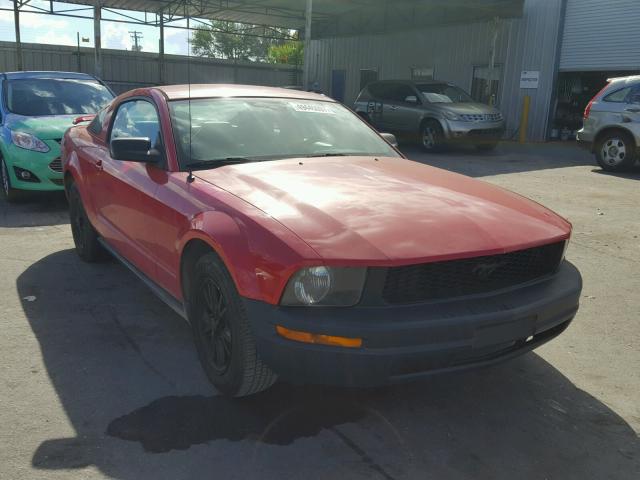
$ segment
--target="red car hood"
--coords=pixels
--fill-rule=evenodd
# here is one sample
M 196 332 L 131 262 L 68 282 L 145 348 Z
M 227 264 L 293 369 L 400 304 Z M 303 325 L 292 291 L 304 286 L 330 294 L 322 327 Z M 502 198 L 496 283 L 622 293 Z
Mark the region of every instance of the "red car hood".
M 568 222 L 540 205 L 508 191 L 467 177 L 399 158 L 335 157 L 270 161 L 222 167 L 214 170 L 197 172 L 198 177 L 228 191 L 263 211 L 284 225 L 312 247 L 324 259 L 335 262 L 364 263 L 371 265 L 442 260 L 508 252 L 569 238 L 571 227 Z

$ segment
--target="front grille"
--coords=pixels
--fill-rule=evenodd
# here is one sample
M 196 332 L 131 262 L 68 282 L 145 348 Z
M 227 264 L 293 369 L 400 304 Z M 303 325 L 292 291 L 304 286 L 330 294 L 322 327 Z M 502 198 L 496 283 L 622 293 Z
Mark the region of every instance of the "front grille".
M 494 122 L 502 120 L 502 115 L 499 113 L 492 113 L 490 114 L 461 114 L 460 116 L 464 121 L 475 122 Z
M 402 304 L 457 297 L 491 292 L 535 280 L 554 273 L 558 267 L 564 250 L 564 241 L 537 247 L 503 254 L 440 262 L 388 268 L 383 291 L 383 300 L 390 304 Z
M 59 173 L 63 171 L 61 158 L 57 156 L 53 161 L 49 163 L 49 167 L 52 171 L 57 172 Z

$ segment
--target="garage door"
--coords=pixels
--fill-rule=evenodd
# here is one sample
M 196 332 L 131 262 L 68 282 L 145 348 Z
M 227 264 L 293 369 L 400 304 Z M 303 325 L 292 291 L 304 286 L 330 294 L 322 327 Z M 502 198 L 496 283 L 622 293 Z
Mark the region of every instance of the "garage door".
M 640 0 L 568 0 L 563 37 L 560 64 L 560 69 L 566 71 L 607 70 L 640 70 Z

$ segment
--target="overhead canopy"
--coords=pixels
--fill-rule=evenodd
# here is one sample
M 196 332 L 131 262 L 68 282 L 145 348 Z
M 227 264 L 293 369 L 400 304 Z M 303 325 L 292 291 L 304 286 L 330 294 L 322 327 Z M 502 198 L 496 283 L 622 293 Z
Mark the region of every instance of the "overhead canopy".
M 522 15 L 523 0 L 313 0 L 313 36 L 348 35 L 358 33 L 391 31 L 447 23 L 466 23 L 486 20 L 496 17 L 517 17 Z M 193 18 L 225 20 L 244 23 L 282 27 L 304 30 L 306 0 L 99 0 L 101 6 L 108 8 L 155 13 L 161 12 L 170 19 L 188 16 Z M 64 2 L 85 5 L 95 5 L 97 0 L 64 0 Z

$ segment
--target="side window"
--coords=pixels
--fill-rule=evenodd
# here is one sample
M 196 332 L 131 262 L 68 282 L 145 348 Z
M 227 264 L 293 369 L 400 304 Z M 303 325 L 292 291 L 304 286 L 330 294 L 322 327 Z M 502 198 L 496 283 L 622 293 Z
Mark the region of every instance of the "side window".
M 116 113 L 111 130 L 111 138 L 130 137 L 144 137 L 149 138 L 153 147 L 159 147 L 160 137 L 160 126 L 158 116 L 155 108 L 150 102 L 143 100 L 133 100 L 120 105 Z
M 638 105 L 640 105 L 640 85 L 636 85 L 632 90 L 628 98 L 628 103 Z
M 417 99 L 417 95 L 409 85 L 399 84 L 394 86 L 393 93 L 393 100 L 399 102 L 406 102 L 408 97 L 413 97 Z M 415 103 L 417 102 L 412 102 Z
M 100 111 L 87 127 L 89 131 L 97 135 L 101 133 L 103 126 L 104 119 L 106 114 L 107 108 L 105 107 Z
M 627 96 L 631 92 L 631 87 L 627 87 L 616 91 L 605 96 L 603 100 L 607 102 L 611 102 L 620 103 L 624 102 Z
M 389 100 L 389 89 L 390 85 L 383 83 L 376 83 L 368 85 L 369 90 L 372 96 L 379 99 Z

